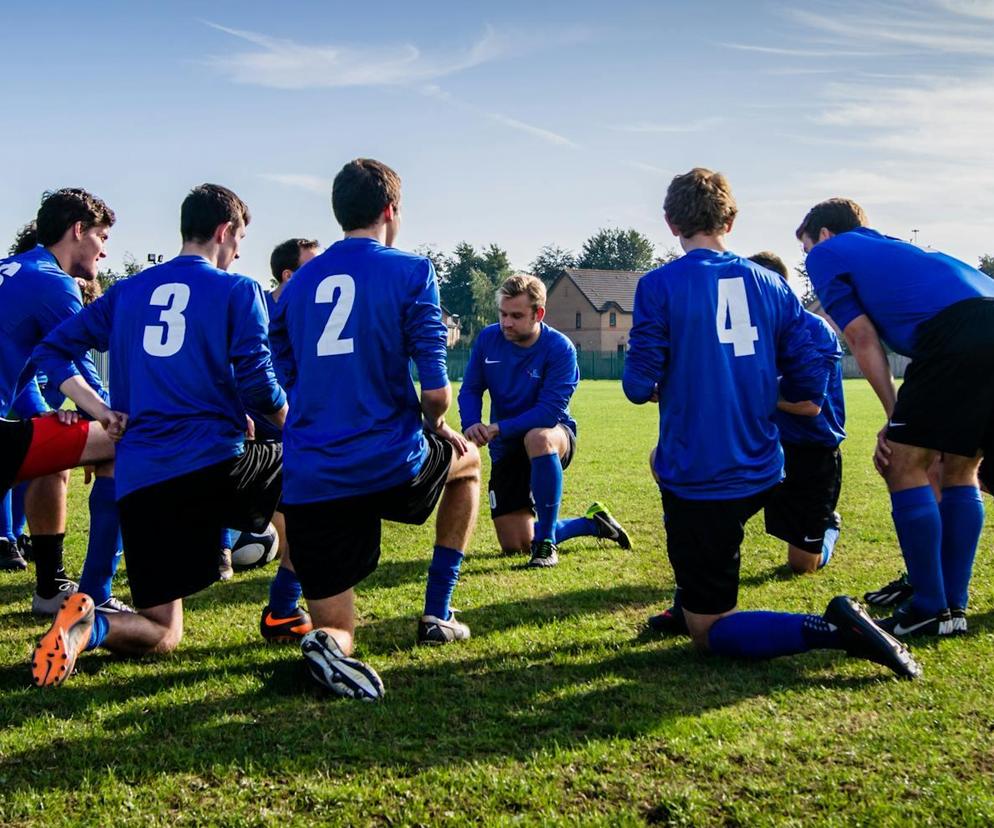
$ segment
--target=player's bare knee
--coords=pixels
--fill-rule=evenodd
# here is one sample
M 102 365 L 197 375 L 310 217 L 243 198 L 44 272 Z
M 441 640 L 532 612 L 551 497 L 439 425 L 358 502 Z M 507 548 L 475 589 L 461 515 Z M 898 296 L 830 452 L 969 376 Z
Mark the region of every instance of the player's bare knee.
M 166 654 L 175 651 L 181 642 L 183 635 L 182 627 L 161 627 L 160 635 L 158 639 L 154 644 L 150 651 L 153 654 Z
M 551 429 L 539 428 L 535 428 L 527 432 L 524 438 L 524 445 L 527 453 L 530 458 L 538 457 L 549 454 L 556 453 L 557 449 L 553 441 L 552 436 Z

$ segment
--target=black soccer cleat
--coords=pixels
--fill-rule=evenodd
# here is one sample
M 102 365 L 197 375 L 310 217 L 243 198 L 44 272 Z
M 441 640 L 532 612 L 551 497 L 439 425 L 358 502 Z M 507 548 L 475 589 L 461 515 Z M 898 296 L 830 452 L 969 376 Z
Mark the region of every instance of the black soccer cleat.
M 599 502 L 593 502 L 585 513 L 585 517 L 594 521 L 598 528 L 598 537 L 616 542 L 622 549 L 631 550 L 630 538 L 624 527 L 620 524 L 603 504 Z
M 878 590 L 868 592 L 864 594 L 864 599 L 867 604 L 878 607 L 889 607 L 899 605 L 913 596 L 914 589 L 908 580 L 907 573 L 902 573 L 899 577 Z
M 27 569 L 27 564 L 16 544 L 11 542 L 6 538 L 0 537 L 0 570 L 7 571 L 22 571 Z
M 919 678 L 923 671 L 905 645 L 876 624 L 856 600 L 848 596 L 837 596 L 830 601 L 823 616 L 825 621 L 836 628 L 849 655 L 871 661 L 887 667 L 900 677 L 910 679 Z
M 650 616 L 647 620 L 648 628 L 655 632 L 670 635 L 688 635 L 689 632 L 682 609 L 671 607 L 658 614 Z
M 950 618 L 952 625 L 952 635 L 965 635 L 968 631 L 966 608 L 957 608 L 955 607 L 950 609 Z
M 898 638 L 921 636 L 939 637 L 953 634 L 955 630 L 950 610 L 944 609 L 934 614 L 924 614 L 912 608 L 910 599 L 896 609 L 893 615 L 877 622 L 880 627 L 892 635 Z M 965 626 L 965 612 L 962 617 Z
M 306 634 L 301 641 L 301 649 L 311 677 L 319 684 L 337 695 L 350 699 L 370 702 L 382 699 L 385 691 L 382 681 L 375 670 L 359 660 L 345 655 L 333 637 L 327 634 L 324 630 L 318 629 Z
M 548 540 L 539 541 L 535 539 L 531 546 L 531 557 L 526 566 L 532 568 L 547 568 L 556 566 L 558 563 L 558 553 L 556 544 Z

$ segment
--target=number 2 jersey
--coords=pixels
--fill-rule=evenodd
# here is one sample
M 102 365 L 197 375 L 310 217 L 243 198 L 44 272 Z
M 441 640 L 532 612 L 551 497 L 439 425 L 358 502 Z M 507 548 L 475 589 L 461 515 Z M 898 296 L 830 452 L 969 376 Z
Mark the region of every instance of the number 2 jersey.
M 283 289 L 271 327 L 274 356 L 289 395 L 289 413 L 284 432 L 284 502 L 296 505 L 382 491 L 412 479 L 420 470 L 427 452 L 419 400 L 410 372 L 410 359 L 416 363 L 423 390 L 446 387 L 446 329 L 442 321 L 435 273 L 429 259 L 393 249 L 368 238 L 347 237 L 301 267 Z
M 735 499 L 755 494 L 776 484 L 783 476 L 783 456 L 773 418 L 778 398 L 778 376 L 783 375 L 783 388 L 791 401 L 820 399 L 825 390 L 829 362 L 814 346 L 799 302 L 783 279 L 754 263 L 729 252 L 698 249 L 640 278 L 636 291 L 632 328 L 623 381 L 625 393 L 635 403 L 647 402 L 657 387 L 659 398 L 659 437 L 655 468 L 662 487 L 686 499 Z
M 56 385 L 77 372 L 70 360 L 90 347 L 110 351 L 110 384 L 115 408 L 130 415 L 126 432 L 117 447 L 115 475 L 118 500 L 135 490 L 238 456 L 244 451 L 245 407 L 272 414 L 284 406 L 285 396 L 274 375 L 267 336 L 268 319 L 260 285 L 250 278 L 221 271 L 199 256 L 181 256 L 116 283 L 103 297 L 55 329 L 35 351 L 34 359 Z

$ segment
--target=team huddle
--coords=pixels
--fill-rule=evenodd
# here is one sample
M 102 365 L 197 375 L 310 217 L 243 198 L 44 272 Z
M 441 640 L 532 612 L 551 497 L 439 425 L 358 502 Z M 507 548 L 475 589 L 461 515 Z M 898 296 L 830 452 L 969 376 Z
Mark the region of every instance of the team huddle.
M 628 532 L 603 504 L 595 502 L 580 518 L 560 518 L 564 473 L 575 455 L 579 430 L 568 406 L 580 379 L 573 343 L 545 323 L 546 288 L 535 276 L 513 275 L 496 292 L 499 321 L 477 335 L 457 401 L 461 431 L 445 422 L 452 399 L 436 273 L 429 260 L 394 248 L 401 219 L 401 179 L 383 163 L 357 158 L 335 177 L 331 204 L 345 236 L 322 252 L 314 240 L 290 239 L 273 251 L 274 292 L 231 272 L 251 217 L 234 192 L 212 183 L 194 188 L 181 205 L 181 254 L 117 283 L 84 305 L 116 215 L 104 202 L 82 189 L 60 190 L 44 196 L 30 241 L 0 263 L 0 414 L 0 481 L 0 493 L 20 504 L 31 531 L 30 546 L 10 518 L 0 545 L 0 568 L 23 569 L 28 548 L 37 568 L 32 611 L 55 617 L 32 654 L 32 681 L 42 687 L 65 682 L 82 652 L 100 647 L 131 656 L 172 651 L 183 637 L 183 600 L 222 577 L 217 555 L 225 532 L 277 532 L 280 558 L 259 627 L 268 640 L 297 642 L 313 680 L 338 695 L 363 701 L 382 698 L 384 686 L 374 668 L 354 657 L 355 588 L 378 567 L 382 520 L 423 525 L 435 513 L 435 538 L 415 641 L 445 646 L 471 637 L 449 606 L 480 508 L 481 447 L 490 451 L 489 503 L 499 546 L 539 569 L 557 565 L 559 544 L 584 535 L 632 548 Z M 842 527 L 838 512 L 845 419 L 839 337 L 825 320 L 804 310 L 787 285 L 784 262 L 766 252 L 745 260 L 724 248 L 738 210 L 724 176 L 699 167 L 672 180 L 663 210 L 686 255 L 640 278 L 622 388 L 631 402 L 659 404 L 659 438 L 650 463 L 662 496 L 668 554 L 677 585 L 674 605 L 647 622 L 654 631 L 688 635 L 704 651 L 763 659 L 821 648 L 839 649 L 913 679 L 922 672 L 902 638 L 965 632 L 969 578 L 984 517 L 977 469 L 994 433 L 994 392 L 974 382 L 994 358 L 994 281 L 960 261 L 875 233 L 856 203 L 836 198 L 813 207 L 795 233 L 808 254 L 807 269 L 825 312 L 843 336 L 886 411 L 873 462 L 890 488 L 894 520 L 908 575 L 865 597 L 896 610 L 877 622 L 856 599 L 838 595 L 821 615 L 738 611 L 739 556 L 746 520 L 764 508 L 767 531 L 787 542 L 789 566 L 801 573 L 827 565 Z M 92 470 L 89 547 L 78 584 L 62 568 L 68 468 Z M 882 342 L 913 359 L 900 392 L 896 392 Z M 123 549 L 133 608 L 112 594 L 111 582 Z M 89 359 L 91 349 L 110 353 L 109 396 Z M 174 543 L 177 520 L 187 528 L 184 544 Z

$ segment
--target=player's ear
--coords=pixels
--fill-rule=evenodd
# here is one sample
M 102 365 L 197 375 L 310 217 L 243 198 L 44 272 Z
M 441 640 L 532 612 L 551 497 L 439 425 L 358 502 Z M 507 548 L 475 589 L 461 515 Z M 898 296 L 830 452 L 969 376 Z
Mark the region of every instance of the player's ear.
M 395 206 L 391 201 L 384 209 L 382 216 L 385 223 L 393 221 L 396 215 L 396 210 Z
M 213 235 L 212 241 L 218 244 L 223 244 L 234 230 L 234 225 L 230 220 L 217 226 Z
M 830 238 L 834 237 L 835 233 L 831 232 L 827 227 L 822 227 L 819 232 L 818 240 L 817 244 L 823 242 Z
M 546 314 L 546 308 L 543 306 L 539 306 L 535 312 L 537 321 L 542 322 Z
M 281 283 L 286 283 L 293 275 L 294 271 L 288 268 L 282 271 L 280 279 Z
M 670 221 L 669 217 L 664 212 L 664 219 L 673 236 L 674 235 L 680 237 L 681 233 L 680 229 Z
M 73 237 L 77 242 L 81 239 L 85 231 L 84 223 L 81 221 L 76 221 L 72 226 Z
M 724 228 L 724 234 L 730 233 L 734 224 L 735 216 L 732 216 L 727 222 Z

